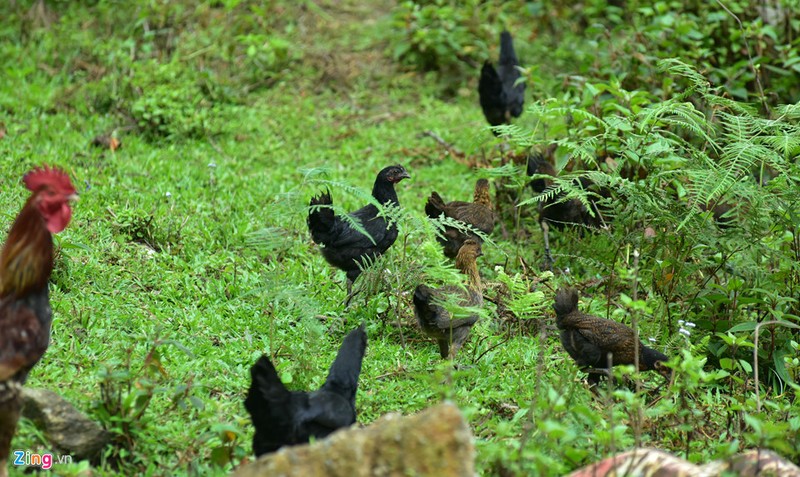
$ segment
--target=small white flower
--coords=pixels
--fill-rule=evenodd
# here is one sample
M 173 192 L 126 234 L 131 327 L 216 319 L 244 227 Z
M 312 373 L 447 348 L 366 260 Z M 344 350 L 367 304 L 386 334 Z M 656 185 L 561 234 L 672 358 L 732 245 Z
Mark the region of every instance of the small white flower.
M 167 191 L 165 194 L 166 197 L 169 198 L 172 196 L 171 192 Z
M 692 328 L 696 327 L 696 324 L 692 322 L 687 322 L 683 325 L 689 328 Z
M 388 268 L 383 270 L 385 271 L 384 272 L 387 274 L 391 275 L 392 273 Z
M 217 164 L 216 163 L 212 161 L 213 162 L 208 163 L 208 167 L 213 169 L 217 167 Z
M 678 322 L 679 326 L 683 326 L 685 322 L 684 320 L 678 320 Z
M 654 337 L 650 337 L 649 336 L 648 341 L 652 343 L 656 343 L 656 339 Z
M 494 267 L 494 271 L 497 273 L 499 273 L 503 272 L 503 267 L 499 265 L 497 265 Z
M 683 335 L 689 337 L 691 334 L 692 333 L 688 330 L 683 328 L 681 328 L 677 331 Z

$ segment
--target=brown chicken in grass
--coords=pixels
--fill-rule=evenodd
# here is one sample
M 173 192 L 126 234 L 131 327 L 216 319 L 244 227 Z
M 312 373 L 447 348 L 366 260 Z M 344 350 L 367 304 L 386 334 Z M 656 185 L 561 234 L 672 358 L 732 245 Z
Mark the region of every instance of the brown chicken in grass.
M 459 297 L 459 305 L 466 307 L 480 307 L 483 303 L 481 281 L 476 261 L 482 254 L 480 243 L 468 238 L 462 245 L 456 258 L 456 267 L 467 276 L 467 285 L 466 290 L 456 286 L 447 286 L 435 289 L 422 284 L 417 287 L 414 292 L 413 300 L 417 321 L 424 333 L 437 341 L 442 359 L 454 359 L 459 350 L 467 340 L 471 328 L 478 320 L 478 315 L 471 315 L 464 318 L 454 318 L 441 304 L 446 295 Z
M 667 377 L 670 371 L 662 364 L 669 359 L 666 355 L 635 340 L 634 330 L 623 324 L 607 319 L 583 313 L 578 308 L 578 291 L 573 288 L 560 288 L 556 294 L 554 307 L 557 316 L 556 323 L 560 333 L 560 340 L 564 348 L 580 367 L 589 373 L 588 382 L 593 385 L 597 384 L 603 374 L 607 374 L 612 366 L 634 364 L 634 353 L 638 346 L 639 369 L 643 371 L 654 370 Z
M 58 169 L 46 167 L 34 169 L 24 176 L 23 182 L 32 193 L 14 222 L 0 256 L 0 476 L 6 476 L 11 443 L 20 415 L 22 404 L 21 389 L 34 365 L 39 361 L 49 344 L 51 320 L 51 309 L 49 304 L 48 283 L 53 267 L 53 245 L 52 234 L 62 231 L 68 224 L 71 217 L 70 200 L 77 198 L 76 191 L 66 173 Z
M 432 192 L 425 206 L 425 211 L 429 218 L 436 219 L 443 215 L 461 222 L 487 235 L 491 234 L 495 226 L 496 220 L 496 215 L 493 209 L 490 194 L 489 183 L 487 179 L 479 179 L 476 183 L 472 202 L 454 201 L 446 203 L 436 191 Z M 450 258 L 456 258 L 459 250 L 464 242 L 468 239 L 474 240 L 480 244 L 483 240 L 475 233 L 445 225 L 441 236 L 437 236 L 437 240 L 443 247 L 445 255 Z

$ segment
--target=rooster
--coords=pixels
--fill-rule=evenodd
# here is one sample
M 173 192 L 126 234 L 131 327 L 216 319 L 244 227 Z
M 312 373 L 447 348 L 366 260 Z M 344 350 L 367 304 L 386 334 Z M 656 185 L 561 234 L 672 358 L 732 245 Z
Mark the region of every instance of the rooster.
M 273 364 L 266 355 L 262 356 L 251 369 L 252 382 L 244 405 L 251 416 L 255 430 L 253 441 L 253 451 L 256 457 L 275 451 L 283 446 L 307 443 L 311 437 L 323 438 L 340 428 L 352 425 L 356 420 L 355 401 L 359 376 L 367 344 L 365 328 L 363 324 L 346 336 L 330 369 L 326 381 L 320 389 L 313 392 L 289 391 L 282 382 Z
M 512 117 L 519 117 L 523 111 L 525 83 L 518 81 L 521 76 L 518 66 L 519 63 L 515 52 L 511 35 L 508 31 L 503 31 L 500 36 L 500 53 L 497 70 L 487 59 L 482 68 L 478 87 L 480 103 L 486 119 L 492 127 L 510 123 Z
M 21 389 L 34 365 L 39 361 L 49 344 L 51 320 L 51 309 L 49 304 L 48 283 L 53 267 L 53 247 L 52 234 L 62 231 L 69 223 L 71 216 L 70 201 L 77 199 L 76 191 L 67 174 L 58 169 L 45 166 L 40 168 L 35 168 L 24 176 L 23 183 L 32 193 L 13 223 L 6 242 L 0 254 L 0 476 L 5 477 L 11 442 L 20 414 L 22 404 Z
M 456 267 L 467 276 L 467 290 L 452 286 L 434 289 L 423 284 L 419 285 L 414 291 L 413 300 L 416 318 L 424 333 L 437 341 L 442 359 L 453 359 L 459 350 L 467 340 L 471 328 L 478 320 L 478 315 L 473 315 L 463 318 L 454 319 L 451 315 L 440 303 L 445 295 L 454 295 L 460 297 L 459 305 L 469 307 L 480 307 L 483 303 L 480 274 L 478 270 L 476 261 L 482 254 L 480 243 L 468 238 L 461 247 L 456 258 Z
M 308 228 L 315 243 L 323 245 L 322 254 L 330 264 L 346 272 L 348 295 L 346 303 L 352 298 L 352 285 L 361 272 L 362 268 L 382 255 L 397 240 L 398 228 L 385 217 L 379 215 L 378 207 L 372 204 L 367 205 L 349 214 L 350 221 L 356 221 L 367 232 L 368 236 L 352 227 L 349 221 L 335 215 L 331 207 L 333 203 L 329 191 L 311 199 L 307 222 Z M 372 192 L 373 198 L 382 205 L 398 205 L 398 198 L 394 188 L 395 184 L 411 176 L 401 165 L 387 167 L 380 171 L 375 180 Z
M 429 218 L 436 219 L 442 215 L 457 220 L 478 230 L 487 235 L 491 234 L 495 226 L 496 215 L 492 207 L 488 179 L 479 179 L 475 184 L 473 202 L 454 201 L 446 203 L 436 191 L 432 192 L 425 206 L 425 212 Z M 455 258 L 464 241 L 471 238 L 479 243 L 483 241 L 475 234 L 449 226 L 445 226 L 442 237 L 437 236 L 437 240 L 443 247 L 445 255 L 450 258 Z

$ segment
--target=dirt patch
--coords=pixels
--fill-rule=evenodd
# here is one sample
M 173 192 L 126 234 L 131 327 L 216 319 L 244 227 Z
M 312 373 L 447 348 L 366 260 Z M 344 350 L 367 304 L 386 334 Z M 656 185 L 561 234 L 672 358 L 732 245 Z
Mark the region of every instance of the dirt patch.
M 339 2 L 321 2 L 317 4 L 305 4 L 301 9 L 301 14 L 297 19 L 298 31 L 298 45 L 303 51 L 304 61 L 316 74 L 316 83 L 320 86 L 337 91 L 344 91 L 352 89 L 354 85 L 365 82 L 374 84 L 391 75 L 395 69 L 393 62 L 385 53 L 387 42 L 381 39 L 384 35 L 376 31 L 387 26 L 393 3 L 381 0 L 374 2 L 362 3 L 353 1 Z

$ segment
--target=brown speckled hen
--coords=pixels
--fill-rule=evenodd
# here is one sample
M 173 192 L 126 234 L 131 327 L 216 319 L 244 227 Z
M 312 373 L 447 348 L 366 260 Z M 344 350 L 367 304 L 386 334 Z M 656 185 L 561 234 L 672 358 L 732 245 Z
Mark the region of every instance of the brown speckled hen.
M 557 291 L 554 306 L 557 317 L 556 323 L 560 333 L 560 340 L 564 348 L 580 367 L 588 371 L 590 384 L 596 384 L 601 376 L 601 370 L 609 371 L 612 366 L 634 364 L 634 352 L 638 345 L 639 369 L 643 371 L 654 370 L 665 376 L 669 376 L 669 369 L 662 365 L 669 358 L 662 353 L 646 346 L 640 341 L 635 341 L 634 330 L 623 324 L 607 319 L 583 313 L 578 308 L 578 291 L 573 288 L 562 288 Z
M 479 179 L 476 183 L 472 202 L 454 201 L 446 203 L 436 191 L 432 192 L 425 206 L 425 212 L 429 218 L 436 219 L 442 215 L 459 221 L 487 235 L 491 234 L 494 229 L 496 221 L 496 215 L 492 206 L 488 179 Z M 437 236 L 437 241 L 443 246 L 444 254 L 450 258 L 456 258 L 458 252 L 465 240 L 470 239 L 474 240 L 480 244 L 482 240 L 474 233 L 460 230 L 450 226 L 445 226 L 442 236 Z
M 76 191 L 66 173 L 58 169 L 46 167 L 34 169 L 24 176 L 23 182 L 32 193 L 14 222 L 0 256 L 0 476 L 6 475 L 11 443 L 21 412 L 21 389 L 34 365 L 40 360 L 49 344 L 51 320 L 51 309 L 49 303 L 48 283 L 53 267 L 53 247 L 52 234 L 62 231 L 68 224 L 71 217 L 70 200 L 77 198 Z

